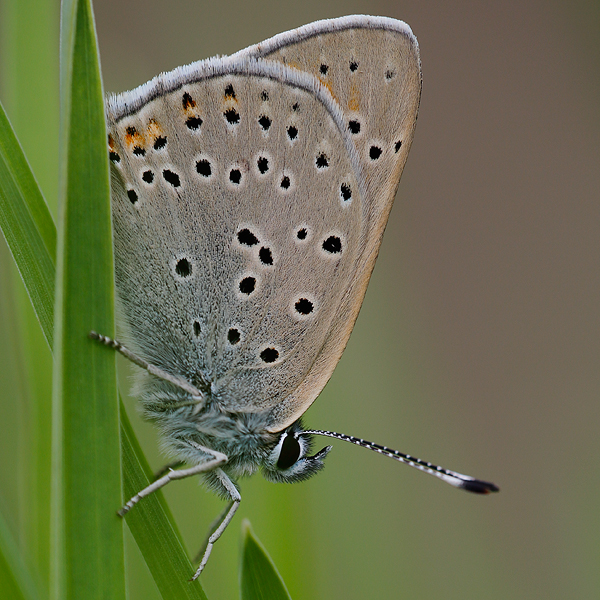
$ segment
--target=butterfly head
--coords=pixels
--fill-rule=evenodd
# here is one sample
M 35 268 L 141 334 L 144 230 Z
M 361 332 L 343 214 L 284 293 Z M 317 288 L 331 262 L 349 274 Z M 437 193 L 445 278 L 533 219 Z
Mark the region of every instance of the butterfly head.
M 304 433 L 299 420 L 280 433 L 277 443 L 263 463 L 263 474 L 266 479 L 275 482 L 295 482 L 302 481 L 310 477 L 324 467 L 324 459 L 332 447 L 328 445 L 312 456 L 309 455 L 312 445 L 312 436 Z

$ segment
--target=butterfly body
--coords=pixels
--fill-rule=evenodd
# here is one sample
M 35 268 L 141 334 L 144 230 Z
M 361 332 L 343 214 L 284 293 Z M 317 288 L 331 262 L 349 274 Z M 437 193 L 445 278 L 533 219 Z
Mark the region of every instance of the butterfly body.
M 195 578 L 204 568 L 213 544 L 230 521 L 240 501 L 236 480 L 260 469 L 270 481 L 301 481 L 321 469 L 329 446 L 310 457 L 311 434 L 319 434 L 360 444 L 430 473 L 458 487 L 486 494 L 496 487 L 359 439 L 324 431 L 304 431 L 300 419 L 328 381 L 346 345 L 362 303 L 414 133 L 421 91 L 419 48 L 410 28 L 398 20 L 361 15 L 317 22 L 280 35 L 232 55 L 194 63 L 159 76 L 136 90 L 107 98 L 107 111 L 115 258 L 115 276 L 122 344 L 98 334 L 92 336 L 118 350 L 141 367 L 134 392 L 140 399 L 146 416 L 158 425 L 171 452 L 192 467 L 168 473 L 131 499 L 122 512 L 171 480 L 199 473 L 230 504 L 213 532 Z
M 189 441 L 228 455 L 226 470 L 232 477 L 253 473 L 260 465 L 268 477 L 280 432 L 293 425 L 321 391 L 343 351 L 359 310 L 412 137 L 420 94 L 420 67 L 416 40 L 406 25 L 386 18 L 350 17 L 317 23 L 280 36 L 232 56 L 202 61 L 160 76 L 137 90 L 108 98 L 107 111 L 112 178 L 116 286 L 125 345 L 148 362 L 193 385 L 200 393 L 196 399 L 170 382 L 141 371 L 136 389 L 148 417 L 157 423 L 177 457 L 193 463 L 206 459 Z

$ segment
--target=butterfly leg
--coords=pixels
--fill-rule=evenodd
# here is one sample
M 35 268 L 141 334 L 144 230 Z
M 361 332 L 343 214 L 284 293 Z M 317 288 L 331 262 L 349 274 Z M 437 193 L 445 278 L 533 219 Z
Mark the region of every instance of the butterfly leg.
M 157 471 L 155 472 L 153 476 L 156 481 L 158 479 L 170 471 L 181 467 L 185 464 L 184 461 L 175 461 L 165 465 Z
M 202 572 L 208 560 L 215 542 L 219 539 L 224 531 L 231 521 L 241 501 L 241 497 L 237 489 L 229 477 L 218 467 L 215 472 L 224 487 L 230 495 L 231 500 L 226 508 L 211 526 L 211 532 L 208 538 L 202 559 L 196 571 L 190 581 L 196 580 Z
M 169 482 L 177 479 L 181 479 L 212 470 L 226 463 L 228 459 L 227 456 L 217 451 L 198 446 L 201 450 L 214 457 L 213 459 L 199 464 L 187 469 L 172 470 L 162 477 L 149 485 L 130 499 L 118 513 L 120 516 L 124 516 L 129 510 L 143 498 L 149 495 L 168 484 Z M 238 497 L 239 493 L 231 483 Z M 217 471 L 222 473 L 221 468 Z
M 193 560 L 194 563 L 199 563 L 203 557 L 207 547 L 208 547 L 209 540 L 212 535 L 218 528 L 221 524 L 230 510 L 232 506 L 234 501 L 230 500 L 226 505 L 219 515 L 214 519 L 210 526 L 207 534 L 203 543 L 200 547 L 198 551 Z
M 117 341 L 111 338 L 93 331 L 89 333 L 89 337 L 99 342 L 116 350 L 129 360 L 160 379 L 167 381 L 178 387 L 191 395 L 196 402 L 201 402 L 205 399 L 201 391 L 184 379 L 173 375 L 154 365 L 150 364 Z

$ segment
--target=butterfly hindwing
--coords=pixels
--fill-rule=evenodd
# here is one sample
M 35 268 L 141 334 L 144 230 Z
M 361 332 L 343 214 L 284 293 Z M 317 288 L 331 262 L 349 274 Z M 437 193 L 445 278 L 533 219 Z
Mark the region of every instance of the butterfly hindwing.
M 259 411 L 276 405 L 292 393 L 313 368 L 343 301 L 365 235 L 357 161 L 328 93 L 317 80 L 282 66 L 247 60 L 233 66 L 218 58 L 159 79 L 155 87 L 114 98 L 109 105 L 109 126 L 113 163 L 113 204 L 117 287 L 126 328 L 126 341 L 148 361 L 199 386 L 210 383 L 214 399 L 228 410 Z

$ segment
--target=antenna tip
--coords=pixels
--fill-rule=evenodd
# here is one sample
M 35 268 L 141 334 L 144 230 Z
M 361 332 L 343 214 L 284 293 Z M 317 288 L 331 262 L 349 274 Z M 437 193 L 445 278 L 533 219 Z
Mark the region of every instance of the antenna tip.
M 480 494 L 487 494 L 492 493 L 499 492 L 499 487 L 492 483 L 479 480 L 463 480 L 461 483 L 460 488 L 473 493 Z

